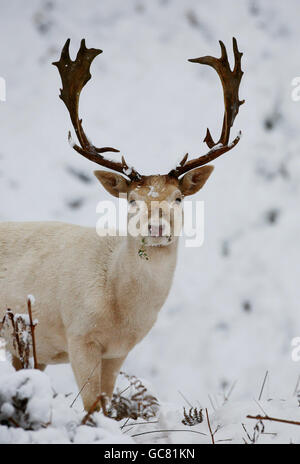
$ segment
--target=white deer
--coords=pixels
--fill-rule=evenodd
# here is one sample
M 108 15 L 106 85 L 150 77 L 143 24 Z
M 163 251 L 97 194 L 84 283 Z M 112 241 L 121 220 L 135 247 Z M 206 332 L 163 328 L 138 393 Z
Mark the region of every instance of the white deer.
M 151 329 L 169 293 L 176 264 L 178 238 L 174 232 L 174 211 L 181 210 L 184 197 L 195 193 L 202 188 L 214 168 L 205 164 L 233 148 L 239 141 L 239 136 L 229 143 L 230 130 L 242 102 L 237 95 L 242 76 L 241 55 L 233 38 L 235 66 L 231 72 L 224 43 L 220 42 L 222 54 L 220 59 L 207 56 L 190 61 L 212 66 L 218 73 L 223 86 L 225 109 L 222 131 L 218 142 L 214 142 L 208 129 L 205 139 L 209 149 L 207 154 L 187 162 L 187 154 L 176 168 L 165 175 L 144 176 L 128 166 L 124 158 L 119 162 L 105 158 L 102 153 L 109 151 L 119 151 L 109 147 L 98 148 L 91 144 L 84 131 L 78 115 L 79 96 L 82 89 L 90 78 L 90 65 L 101 50 L 87 49 L 83 39 L 75 61 L 69 58 L 69 39 L 63 48 L 60 60 L 55 63 L 61 75 L 62 87 L 60 96 L 67 108 L 80 145 L 71 142 L 74 149 L 83 156 L 112 171 L 96 171 L 95 175 L 106 190 L 112 195 L 126 194 L 130 205 L 137 207 L 141 200 L 145 206 L 141 219 L 147 226 L 147 236 L 99 236 L 95 229 L 55 222 L 19 223 L 9 222 L 0 224 L 0 316 L 4 316 L 7 308 L 18 311 L 23 307 L 29 293 L 35 295 L 36 303 L 33 307 L 33 317 L 39 321 L 35 332 L 37 353 L 40 369 L 49 364 L 70 362 L 80 389 L 85 409 L 89 409 L 101 391 L 112 395 L 117 374 L 128 353 Z M 20 366 L 12 344 L 8 343 L 16 369 Z M 158 215 L 152 204 L 154 199 L 161 207 Z M 152 205 L 151 215 L 146 214 Z M 144 249 L 141 256 L 141 239 Z

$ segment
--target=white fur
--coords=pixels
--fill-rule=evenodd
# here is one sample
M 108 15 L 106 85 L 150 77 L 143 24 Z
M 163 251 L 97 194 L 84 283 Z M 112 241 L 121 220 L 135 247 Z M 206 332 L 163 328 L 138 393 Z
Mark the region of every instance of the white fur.
M 146 335 L 156 321 L 157 315 L 169 292 L 176 263 L 177 241 L 166 247 L 147 247 L 148 261 L 138 256 L 140 241 L 131 237 L 99 237 L 94 229 L 59 223 L 51 222 L 47 223 L 0 223 L 0 321 L 8 307 L 14 312 L 26 312 L 26 303 L 27 295 L 31 294 L 35 296 L 36 304 L 32 307 L 33 315 L 39 322 L 35 330 L 39 365 L 70 361 L 80 388 L 89 380 L 82 393 L 85 408 L 88 410 L 101 390 L 111 395 L 114 386 L 116 375 L 129 351 Z M 12 345 L 8 348 L 14 352 Z

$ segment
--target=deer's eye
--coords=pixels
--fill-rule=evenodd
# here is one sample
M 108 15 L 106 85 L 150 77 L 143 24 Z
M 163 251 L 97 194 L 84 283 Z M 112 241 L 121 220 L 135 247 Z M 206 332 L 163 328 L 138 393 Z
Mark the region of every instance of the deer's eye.
M 182 202 L 182 199 L 179 197 L 177 197 L 175 201 L 178 205 L 179 204 Z
M 136 200 L 133 199 L 129 201 L 129 203 L 131 206 L 135 206 L 136 204 Z

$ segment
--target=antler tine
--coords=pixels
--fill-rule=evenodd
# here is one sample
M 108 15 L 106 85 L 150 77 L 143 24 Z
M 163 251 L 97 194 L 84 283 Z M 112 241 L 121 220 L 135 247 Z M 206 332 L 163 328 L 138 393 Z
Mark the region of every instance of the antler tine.
M 214 68 L 220 77 L 223 89 L 225 110 L 221 135 L 218 142 L 214 142 L 208 129 L 204 140 L 207 144 L 209 148 L 211 148 L 219 143 L 223 145 L 228 144 L 230 133 L 230 129 L 232 126 L 236 116 L 239 110 L 239 106 L 245 102 L 240 100 L 238 95 L 240 82 L 243 74 L 241 67 L 241 58 L 243 54 L 238 50 L 236 38 L 233 38 L 233 47 L 235 62 L 234 70 L 232 72 L 231 70 L 225 46 L 223 42 L 219 40 L 221 51 L 221 58 L 216 58 L 211 56 L 207 56 L 195 59 L 191 59 L 187 61 L 208 65 Z
M 96 56 L 102 53 L 102 50 L 92 48 L 88 49 L 85 44 L 85 40 L 82 39 L 80 47 L 76 57 L 75 62 L 71 60 L 69 52 L 70 39 L 68 39 L 65 44 L 62 50 L 60 60 L 52 64 L 58 68 L 62 82 L 62 89 L 60 89 L 60 97 L 67 107 L 76 135 L 81 146 L 74 143 L 69 132 L 69 141 L 73 148 L 79 153 L 90 160 L 98 164 L 126 175 L 132 180 L 139 178 L 141 176 L 132 168 L 130 168 L 122 156 L 122 163 L 104 158 L 100 153 L 109 152 L 120 152 L 116 149 L 111 147 L 104 147 L 100 148 L 96 147 L 90 142 L 83 129 L 82 124 L 82 119 L 79 119 L 78 113 L 79 105 L 79 100 L 82 89 L 91 78 L 90 67 Z
M 168 174 L 177 177 L 190 170 L 208 163 L 224 153 L 232 149 L 239 141 L 241 137 L 241 133 L 229 144 L 230 130 L 238 113 L 240 107 L 246 100 L 239 100 L 239 88 L 243 73 L 241 69 L 241 58 L 243 53 L 239 52 L 236 39 L 233 37 L 233 48 L 235 63 L 233 71 L 231 70 L 226 49 L 224 43 L 220 41 L 221 54 L 220 58 L 210 56 L 206 56 L 194 59 L 189 59 L 190 62 L 202 64 L 210 66 L 215 69 L 219 76 L 222 84 L 224 97 L 224 103 L 225 109 L 221 134 L 218 143 L 214 141 L 208 128 L 204 140 L 210 150 L 207 154 L 196 159 L 186 162 L 186 155 L 180 164 Z

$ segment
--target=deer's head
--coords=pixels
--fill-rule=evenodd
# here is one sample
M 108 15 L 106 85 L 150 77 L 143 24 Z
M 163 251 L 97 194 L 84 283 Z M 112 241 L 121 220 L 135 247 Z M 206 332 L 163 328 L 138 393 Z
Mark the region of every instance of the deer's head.
M 238 49 L 236 39 L 233 37 L 233 48 L 235 60 L 235 65 L 232 72 L 229 64 L 225 45 L 220 40 L 221 52 L 221 58 L 209 56 L 188 60 L 192 62 L 209 65 L 214 68 L 220 77 L 223 89 L 225 109 L 221 134 L 219 140 L 215 143 L 208 128 L 204 141 L 209 149 L 208 153 L 202 156 L 197 156 L 188 161 L 187 153 L 178 165 L 167 174 L 146 176 L 139 174 L 134 168 L 129 166 L 122 155 L 121 161 L 116 161 L 103 156 L 104 152 L 120 152 L 116 149 L 111 147 L 99 148 L 91 144 L 82 127 L 82 121 L 78 115 L 79 98 L 82 89 L 91 78 L 90 69 L 91 64 L 95 57 L 103 51 L 96 49 L 87 49 L 83 38 L 75 61 L 70 60 L 69 49 L 70 39 L 68 39 L 62 50 L 59 62 L 52 63 L 58 68 L 62 81 L 62 87 L 60 96 L 67 108 L 80 145 L 74 143 L 69 132 L 69 141 L 71 145 L 79 154 L 100 165 L 110 169 L 110 171 L 95 171 L 95 175 L 107 191 L 112 195 L 117 197 L 125 193 L 130 206 L 129 215 L 138 213 L 140 219 L 145 226 L 145 232 L 148 237 L 147 245 L 167 245 L 173 241 L 175 223 L 173 214 L 181 210 L 184 197 L 192 195 L 202 188 L 213 170 L 213 166 L 207 164 L 236 146 L 240 139 L 240 133 L 233 141 L 229 143 L 230 131 L 241 104 L 245 102 L 239 100 L 239 86 L 243 73 L 241 69 L 241 54 Z

